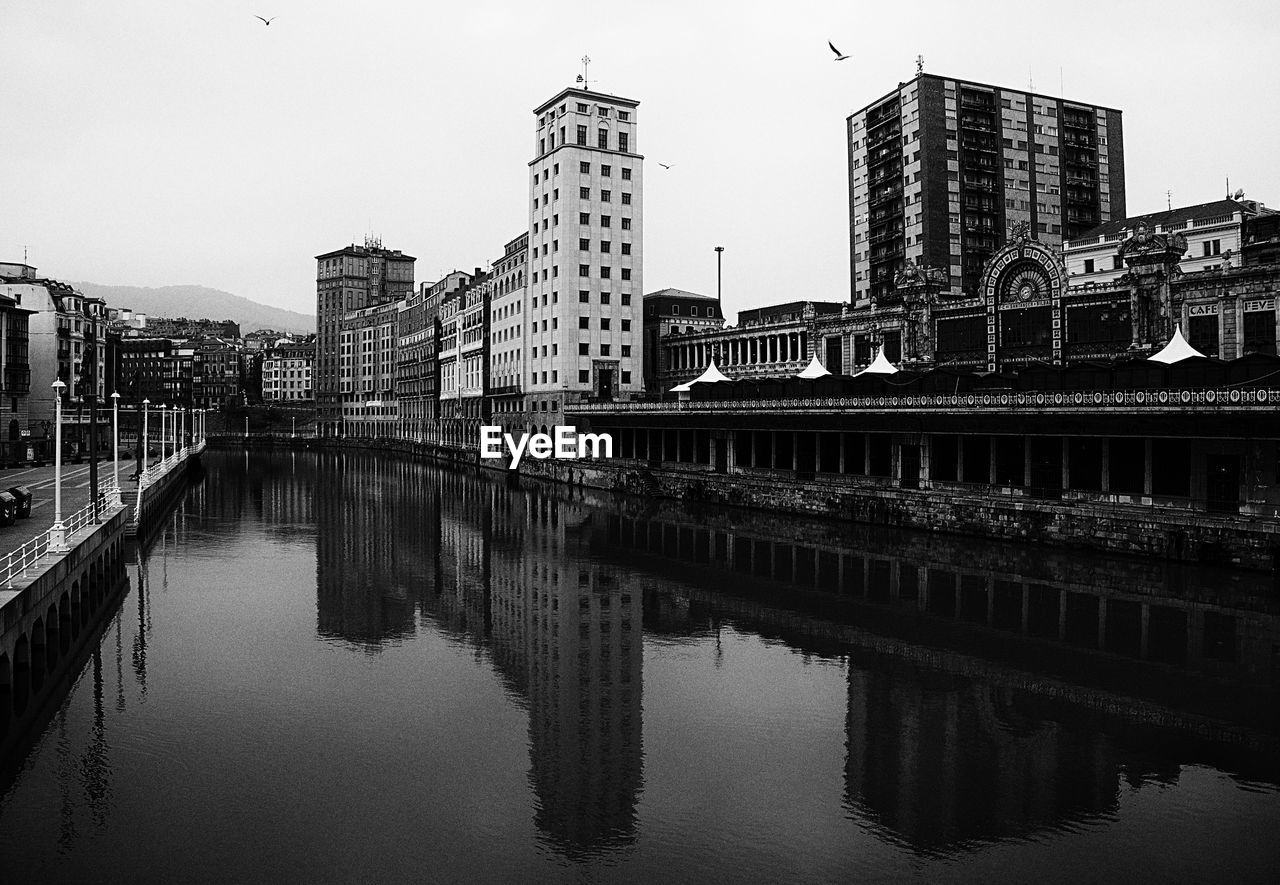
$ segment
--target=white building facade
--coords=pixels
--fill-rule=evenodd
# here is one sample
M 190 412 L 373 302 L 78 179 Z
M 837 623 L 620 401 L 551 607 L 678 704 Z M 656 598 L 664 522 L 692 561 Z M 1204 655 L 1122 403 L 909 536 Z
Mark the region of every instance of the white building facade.
M 636 100 L 570 87 L 536 109 L 535 158 L 529 163 L 530 197 L 524 394 L 526 418 L 535 427 L 560 424 L 564 402 L 584 399 L 626 397 L 642 391 L 641 359 L 643 224 L 643 157 L 638 153 Z

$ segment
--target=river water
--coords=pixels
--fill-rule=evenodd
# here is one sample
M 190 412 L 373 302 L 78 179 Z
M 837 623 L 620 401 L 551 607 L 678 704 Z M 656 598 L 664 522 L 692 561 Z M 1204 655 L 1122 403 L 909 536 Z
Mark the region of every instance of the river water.
M 139 545 L 124 585 L 80 647 L 26 688 L 0 694 L 5 711 L 0 778 L 0 875 L 3 881 L 578 881 L 1095 880 L 1274 881 L 1280 820 L 1277 683 L 1280 678 L 1280 599 L 1270 576 L 1197 569 L 607 495 L 602 492 L 463 474 L 416 462 L 363 454 L 206 452 L 204 473 L 154 536 Z

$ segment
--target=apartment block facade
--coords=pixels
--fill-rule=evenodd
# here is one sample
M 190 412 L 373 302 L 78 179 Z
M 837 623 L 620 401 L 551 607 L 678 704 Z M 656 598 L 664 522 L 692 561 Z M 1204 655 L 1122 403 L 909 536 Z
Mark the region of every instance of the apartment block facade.
M 317 270 L 317 355 L 313 378 L 317 404 L 317 423 L 322 434 L 336 433 L 344 416 L 356 416 L 356 396 L 365 392 L 351 388 L 343 392 L 341 374 L 344 354 L 353 365 L 355 353 L 344 353 L 342 347 L 343 317 L 348 313 L 405 299 L 414 294 L 414 258 L 395 250 L 384 249 L 379 240 L 368 238 L 363 245 L 354 244 L 316 256 Z M 360 406 L 359 417 L 364 418 L 364 405 Z
M 894 297 L 894 277 L 910 264 L 943 272 L 952 296 L 976 295 L 985 262 L 1009 240 L 1010 231 L 1024 225 L 1041 242 L 1053 248 L 1105 222 L 1125 216 L 1123 125 L 1119 110 L 1029 92 L 922 73 L 847 118 L 850 208 L 851 300 L 857 305 Z
M 536 108 L 535 157 L 529 164 L 529 217 L 527 329 L 525 368 L 526 414 L 531 426 L 553 426 L 560 422 L 564 402 L 636 394 L 642 390 L 640 339 L 642 318 L 643 162 L 637 139 L 637 100 L 569 87 Z

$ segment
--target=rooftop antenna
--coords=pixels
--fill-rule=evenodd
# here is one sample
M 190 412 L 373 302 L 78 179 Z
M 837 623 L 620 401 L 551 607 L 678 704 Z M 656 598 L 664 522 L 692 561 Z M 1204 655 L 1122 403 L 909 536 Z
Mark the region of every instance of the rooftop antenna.
M 1030 64 L 1028 70 L 1029 81 L 1029 85 L 1028 92 L 1034 92 L 1034 86 L 1032 70 L 1032 66 Z
M 1226 196 L 1230 200 L 1231 192 L 1229 181 L 1229 175 L 1224 178 L 1226 178 Z
M 581 59 L 583 67 L 583 72 L 576 77 L 576 82 L 581 83 L 584 89 L 590 90 L 588 75 L 588 70 L 591 60 L 588 55 L 584 55 Z
M 1167 201 L 1167 207 L 1171 212 L 1171 194 L 1172 192 L 1171 189 L 1166 191 Z
M 916 59 L 916 71 L 918 76 L 922 74 L 924 69 L 924 58 L 922 54 L 919 54 Z

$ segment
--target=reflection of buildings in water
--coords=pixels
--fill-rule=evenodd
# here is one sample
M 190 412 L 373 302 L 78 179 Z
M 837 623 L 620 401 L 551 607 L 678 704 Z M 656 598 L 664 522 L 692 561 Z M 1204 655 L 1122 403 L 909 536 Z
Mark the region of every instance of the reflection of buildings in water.
M 902 666 L 900 662 L 880 660 L 870 669 L 850 666 L 847 727 L 846 790 L 849 804 L 920 850 L 941 849 L 970 841 L 1006 838 L 1115 810 L 1119 790 L 1119 753 L 1105 734 L 1094 730 L 1075 731 L 1019 706 L 1020 694 L 959 677 Z
M 592 518 L 592 511 L 535 491 L 523 494 L 521 547 L 507 541 L 496 548 L 493 575 L 493 636 L 495 652 L 510 682 L 527 692 L 530 720 L 531 782 L 539 800 L 535 820 L 542 834 L 558 850 L 574 855 L 621 847 L 635 840 L 635 812 L 643 777 L 641 701 L 642 638 L 641 601 L 624 570 L 589 558 L 583 542 L 584 523 Z
M 929 639 L 969 645 L 976 634 L 1013 636 L 1041 662 L 1045 656 L 1080 663 L 1082 653 L 1093 662 L 1135 660 L 1258 686 L 1280 686 L 1280 610 L 1265 575 L 1190 569 L 1171 564 L 1134 562 L 1002 546 L 885 532 L 856 526 L 844 538 L 823 538 L 798 519 L 792 527 L 754 514 L 735 514 L 734 523 L 612 516 L 593 542 L 599 550 L 619 548 L 651 555 L 646 567 L 671 570 L 688 580 L 692 566 L 722 585 L 725 571 L 734 575 L 728 586 L 845 620 L 856 606 L 859 621 L 887 622 L 886 613 L 898 613 L 897 622 L 915 629 L 929 625 Z M 1129 668 L 1101 664 L 1091 669 L 1126 674 Z
M 627 845 L 635 839 L 635 809 L 642 783 L 641 709 L 642 605 L 622 570 L 590 559 L 585 542 L 594 509 L 575 506 L 544 490 L 508 491 L 492 479 L 391 461 L 340 456 L 318 467 L 318 596 L 321 633 L 364 643 L 380 643 L 413 630 L 415 606 L 442 630 L 490 652 L 497 673 L 529 712 L 531 783 L 537 798 L 536 824 L 553 848 L 573 856 Z
M 339 454 L 320 457 L 317 467 L 322 477 L 315 496 L 317 563 L 317 632 L 375 650 L 383 643 L 414 634 L 417 602 L 431 579 L 438 548 L 436 531 L 439 509 L 418 466 L 396 459 L 356 458 Z
M 753 514 L 735 514 L 732 521 L 670 513 L 670 519 L 611 515 L 592 543 L 624 563 L 629 550 L 639 570 L 671 578 L 646 590 L 646 620 L 674 634 L 706 629 L 721 618 L 804 651 L 849 656 L 849 683 L 846 788 L 850 805 L 920 851 L 1014 836 L 1113 811 L 1121 780 L 1176 779 L 1181 762 L 1216 758 L 1237 738 L 1274 748 L 1275 719 L 1257 701 L 1277 684 L 1271 662 L 1280 646 L 1280 607 L 1265 593 L 1265 576 L 1216 573 L 1080 557 L 1059 560 L 1040 552 L 899 536 L 857 526 L 841 539 Z M 1240 768 L 1271 772 L 1263 754 L 1227 751 Z M 1224 733 L 1224 743 L 1210 746 L 1203 736 Z

